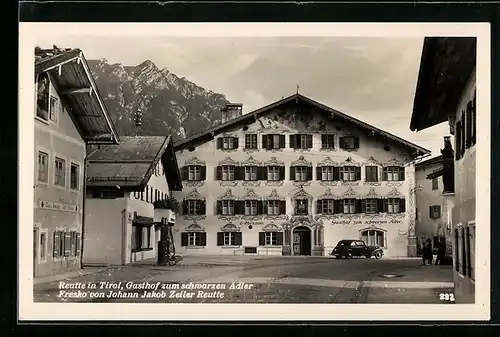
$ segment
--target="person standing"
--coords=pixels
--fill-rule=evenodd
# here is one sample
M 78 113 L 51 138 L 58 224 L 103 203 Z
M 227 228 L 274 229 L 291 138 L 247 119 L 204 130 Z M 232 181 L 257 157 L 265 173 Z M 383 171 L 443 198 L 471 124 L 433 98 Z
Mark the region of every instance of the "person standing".
M 437 257 L 436 260 L 435 265 L 442 264 L 446 254 L 446 243 L 444 238 L 442 237 L 440 237 L 439 241 Z
M 424 264 L 427 264 L 432 265 L 433 258 L 432 249 L 432 243 L 431 239 L 428 238 L 426 241 L 424 248 L 423 254 Z

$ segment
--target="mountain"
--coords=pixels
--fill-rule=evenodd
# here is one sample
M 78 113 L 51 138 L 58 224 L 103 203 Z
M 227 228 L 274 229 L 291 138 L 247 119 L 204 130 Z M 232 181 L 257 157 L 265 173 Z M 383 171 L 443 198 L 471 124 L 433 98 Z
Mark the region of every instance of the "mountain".
M 184 78 L 180 78 L 166 69 L 160 69 L 152 62 L 148 60 L 136 66 L 125 66 L 121 64 L 109 64 L 106 59 L 87 60 L 98 87 L 99 91 L 120 135 L 133 135 L 135 131 L 134 118 L 137 109 L 141 109 L 143 114 L 142 125 L 139 130 L 139 135 L 172 135 L 174 139 L 181 139 L 205 130 L 216 123 L 220 123 L 221 115 L 220 109 L 229 102 L 224 95 L 207 90 L 191 82 Z

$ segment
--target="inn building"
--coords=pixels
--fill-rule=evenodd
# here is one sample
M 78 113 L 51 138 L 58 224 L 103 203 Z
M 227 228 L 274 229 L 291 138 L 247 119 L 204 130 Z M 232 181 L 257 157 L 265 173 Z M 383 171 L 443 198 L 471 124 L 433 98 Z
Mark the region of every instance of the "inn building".
M 441 210 L 443 221 L 451 229 L 454 272 L 455 296 L 458 303 L 475 303 L 475 280 L 476 210 L 476 118 L 477 114 L 476 95 L 476 38 L 464 38 L 452 37 L 448 38 L 428 37 L 424 42 L 410 127 L 411 131 L 420 131 L 444 122 L 448 122 L 453 140 L 446 135 L 442 152 L 441 169 L 428 175 L 430 180 L 441 176 L 443 181 L 442 196 L 445 201 Z
M 81 252 L 82 230 L 84 219 L 83 211 L 85 184 L 84 178 L 87 155 L 87 147 L 91 144 L 116 144 L 119 139 L 113 124 L 101 98 L 82 51 L 78 49 L 59 49 L 55 47 L 50 50 L 35 49 L 34 79 L 35 83 L 34 101 L 35 107 L 34 120 L 35 157 L 34 184 L 33 265 L 33 277 L 40 277 L 63 273 L 81 268 Z
M 88 161 L 85 215 L 85 234 L 83 260 L 84 265 L 124 265 L 146 259 L 156 258 L 162 217 L 160 209 L 155 209 L 154 202 L 170 199 L 172 191 L 182 191 L 182 183 L 171 137 L 155 136 L 122 136 L 119 144 L 105 146 L 95 149 L 89 155 Z
M 182 255 L 327 255 L 340 239 L 362 239 L 368 244 L 382 246 L 387 256 L 416 256 L 417 244 L 415 229 L 415 161 L 429 155 L 430 151 L 297 93 L 249 113 L 243 114 L 241 104 L 230 104 L 223 109 L 223 120 L 221 124 L 176 143 L 175 150 L 183 183 L 183 191 L 172 193 L 182 206 L 175 227 L 176 251 Z

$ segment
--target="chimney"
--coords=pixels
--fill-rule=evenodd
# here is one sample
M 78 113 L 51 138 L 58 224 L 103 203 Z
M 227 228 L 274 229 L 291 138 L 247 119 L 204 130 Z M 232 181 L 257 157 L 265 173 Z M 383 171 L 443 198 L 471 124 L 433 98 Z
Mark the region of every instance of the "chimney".
M 240 116 L 242 116 L 242 104 L 240 103 L 228 103 L 221 109 L 222 121 L 220 122 L 225 123 L 231 120 Z
M 142 125 L 142 111 L 139 109 L 137 109 L 134 119 L 135 129 L 135 136 L 138 136 L 139 132 L 139 129 Z

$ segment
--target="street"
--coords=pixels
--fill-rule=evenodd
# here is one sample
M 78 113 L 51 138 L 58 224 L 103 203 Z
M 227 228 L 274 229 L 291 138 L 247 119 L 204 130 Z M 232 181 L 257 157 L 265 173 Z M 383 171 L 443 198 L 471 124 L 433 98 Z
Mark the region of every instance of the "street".
M 122 267 L 102 269 L 92 273 L 68 279 L 36 284 L 33 298 L 37 302 L 153 302 L 158 303 L 187 302 L 222 303 L 226 302 L 239 303 L 429 303 L 441 304 L 454 302 L 447 296 L 448 300 L 443 300 L 442 294 L 453 294 L 452 271 L 450 266 L 423 266 L 418 259 L 338 259 L 318 257 L 187 257 L 176 266 L 157 266 L 153 260 Z M 84 286 L 90 282 L 96 284 L 98 288 L 90 290 L 86 289 L 75 290 L 77 285 Z M 147 289 L 158 284 L 156 289 Z M 83 292 L 88 294 L 82 297 Z

